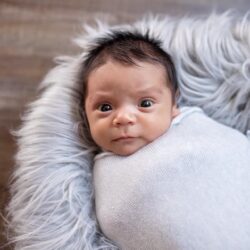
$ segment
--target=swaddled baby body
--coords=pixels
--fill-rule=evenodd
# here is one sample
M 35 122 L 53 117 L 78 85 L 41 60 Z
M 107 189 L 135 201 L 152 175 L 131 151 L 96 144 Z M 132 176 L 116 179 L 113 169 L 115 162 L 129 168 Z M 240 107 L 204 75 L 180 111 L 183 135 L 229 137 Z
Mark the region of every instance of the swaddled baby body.
M 94 176 L 96 211 L 99 223 L 104 234 L 112 240 L 122 249 L 153 249 L 157 250 L 168 249 L 219 249 L 249 249 L 250 241 L 250 144 L 246 137 L 237 131 L 217 123 L 195 108 L 184 108 L 182 114 L 175 119 L 170 129 L 164 134 L 132 155 L 125 157 L 109 153 L 102 153 L 96 157 L 94 169 Z

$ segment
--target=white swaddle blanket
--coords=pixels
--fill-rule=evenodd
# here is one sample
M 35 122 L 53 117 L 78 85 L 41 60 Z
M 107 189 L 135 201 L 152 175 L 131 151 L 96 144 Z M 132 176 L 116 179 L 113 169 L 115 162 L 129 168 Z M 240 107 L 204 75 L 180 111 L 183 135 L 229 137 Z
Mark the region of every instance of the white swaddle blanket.
M 95 197 L 97 217 L 103 233 L 117 244 L 122 249 L 135 250 L 192 249 L 202 250 L 207 249 L 211 250 L 232 249 L 250 249 L 250 144 L 246 136 L 235 130 L 220 124 L 207 117 L 200 109 L 184 109 L 181 115 L 176 118 L 170 130 L 150 144 L 128 157 L 123 157 L 108 153 L 97 156 L 95 160 L 94 173 Z

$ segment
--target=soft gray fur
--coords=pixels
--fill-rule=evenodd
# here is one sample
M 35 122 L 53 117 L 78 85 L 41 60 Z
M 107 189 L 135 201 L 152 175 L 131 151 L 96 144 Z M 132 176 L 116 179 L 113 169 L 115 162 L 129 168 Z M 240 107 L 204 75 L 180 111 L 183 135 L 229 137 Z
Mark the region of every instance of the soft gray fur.
M 149 31 L 151 36 L 161 40 L 164 49 L 171 54 L 177 67 L 181 95 L 180 104 L 197 105 L 203 108 L 207 114 L 219 121 L 246 133 L 250 128 L 250 24 L 247 15 L 240 19 L 234 17 L 229 13 L 221 15 L 213 14 L 206 19 L 187 18 L 177 19 L 169 17 L 164 18 L 150 17 L 131 25 L 111 27 L 100 22 L 96 28 L 86 27 L 87 33 L 76 40 L 83 50 L 82 54 L 68 58 L 61 58 L 58 66 L 47 75 L 41 85 L 42 93 L 38 99 L 30 105 L 23 118 L 23 125 L 17 133 L 18 141 L 18 152 L 16 158 L 16 166 L 11 187 L 12 198 L 7 209 L 10 222 L 9 227 L 14 233 L 10 240 L 15 243 L 15 249 L 30 250 L 47 250 L 66 249 L 70 250 L 91 249 L 117 249 L 99 232 L 94 211 L 92 178 L 93 150 L 78 136 L 78 128 L 80 121 L 77 111 L 81 95 L 81 87 L 79 79 L 81 70 L 81 66 L 89 49 L 96 46 L 98 37 L 109 36 L 117 30 L 139 31 L 143 34 Z

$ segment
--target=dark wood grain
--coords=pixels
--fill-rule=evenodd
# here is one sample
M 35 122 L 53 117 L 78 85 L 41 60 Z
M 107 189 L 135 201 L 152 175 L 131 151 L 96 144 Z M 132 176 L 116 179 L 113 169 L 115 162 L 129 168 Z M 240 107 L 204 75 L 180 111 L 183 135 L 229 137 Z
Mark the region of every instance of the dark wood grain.
M 107 21 L 111 24 L 129 22 L 133 21 L 146 13 L 150 13 L 168 14 L 180 16 L 184 14 L 199 14 L 208 13 L 212 10 L 216 10 L 220 12 L 232 8 L 237 8 L 241 13 L 245 13 L 250 8 L 250 4 L 249 0 L 238 0 L 236 4 L 234 0 L 208 1 L 210 0 L 153 0 L 106 0 L 104 1 L 98 0 L 2 0 L 0 2 L 0 210 L 2 214 L 9 198 L 8 191 L 8 185 L 9 177 L 14 166 L 14 157 L 16 149 L 15 140 L 11 135 L 11 131 L 17 129 L 20 124 L 20 117 L 25 109 L 25 105 L 36 98 L 38 84 L 46 73 L 53 65 L 53 57 L 63 54 L 75 54 L 80 50 L 71 44 L 71 38 L 79 34 L 82 29 L 82 23 L 93 23 L 95 18 Z M 4 237 L 0 233 L 0 246 L 5 242 Z M 3 232 L 3 224 L 0 216 L 0 232 Z

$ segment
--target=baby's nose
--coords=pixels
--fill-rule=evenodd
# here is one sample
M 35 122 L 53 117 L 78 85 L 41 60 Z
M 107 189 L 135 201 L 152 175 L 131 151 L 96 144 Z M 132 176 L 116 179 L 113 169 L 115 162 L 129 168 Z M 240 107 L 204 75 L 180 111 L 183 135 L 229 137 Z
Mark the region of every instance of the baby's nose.
M 130 108 L 123 108 L 118 111 L 113 120 L 113 125 L 116 126 L 132 125 L 135 124 L 136 120 L 136 116 L 134 111 Z

